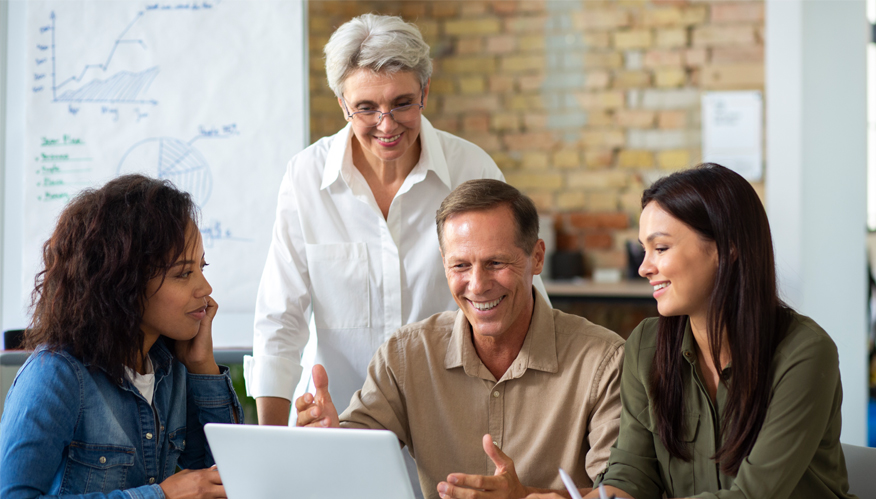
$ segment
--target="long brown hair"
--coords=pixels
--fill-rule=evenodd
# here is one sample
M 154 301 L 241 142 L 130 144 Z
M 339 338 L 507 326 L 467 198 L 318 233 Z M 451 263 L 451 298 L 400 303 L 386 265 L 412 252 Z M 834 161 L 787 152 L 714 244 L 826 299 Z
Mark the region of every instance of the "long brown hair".
M 719 368 L 723 334 L 725 334 L 732 361 L 732 380 L 721 379 L 728 391 L 727 402 L 720 428 L 723 443 L 712 458 L 717 461 L 725 474 L 735 475 L 754 445 L 768 409 L 772 380 L 771 363 L 777 348 L 789 325 L 790 309 L 778 298 L 773 248 L 767 216 L 760 200 L 751 185 L 735 172 L 717 164 L 707 163 L 692 169 L 676 173 L 659 180 L 643 193 L 642 208 L 652 202 L 692 229 L 702 237 L 715 242 L 719 259 L 714 288 L 711 292 L 707 319 L 712 361 Z M 681 437 L 684 423 L 684 360 L 681 347 L 688 316 L 661 317 L 659 321 L 656 352 L 650 376 L 654 416 L 661 441 L 671 455 L 688 461 L 691 457 L 690 451 Z
M 168 181 L 155 180 L 141 175 L 127 175 L 116 178 L 100 188 L 85 190 L 74 198 L 62 212 L 52 236 L 43 246 L 43 269 L 37 274 L 32 299 L 33 320 L 25 338 L 25 348 L 32 349 L 42 345 L 51 350 L 65 350 L 91 367 L 105 370 L 110 379 L 119 385 L 122 381 L 125 366 L 134 367 L 142 350 L 144 336 L 140 328 L 148 280 L 158 276 L 165 277 L 169 268 L 186 249 L 186 230 L 197 222 L 197 208 L 188 194 L 178 190 Z

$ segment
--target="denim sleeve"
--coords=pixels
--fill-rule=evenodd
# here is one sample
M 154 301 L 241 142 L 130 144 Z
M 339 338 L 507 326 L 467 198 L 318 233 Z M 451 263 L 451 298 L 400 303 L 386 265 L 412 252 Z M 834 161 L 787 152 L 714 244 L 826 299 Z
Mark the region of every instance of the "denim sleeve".
M 212 466 L 215 462 L 209 450 L 203 426 L 208 423 L 243 423 L 244 419 L 243 411 L 233 387 L 228 367 L 220 366 L 220 375 L 204 375 L 187 373 L 186 391 L 187 395 L 186 404 L 186 447 L 178 462 L 179 466 L 185 469 L 200 469 Z
M 91 493 L 84 495 L 48 496 L 63 460 L 64 450 L 70 443 L 83 412 L 83 371 L 74 366 L 62 355 L 42 351 L 28 359 L 17 375 L 6 397 L 0 428 L 0 497 L 7 499 L 57 498 L 62 499 L 164 499 L 164 494 L 158 485 L 115 491 L 108 493 Z

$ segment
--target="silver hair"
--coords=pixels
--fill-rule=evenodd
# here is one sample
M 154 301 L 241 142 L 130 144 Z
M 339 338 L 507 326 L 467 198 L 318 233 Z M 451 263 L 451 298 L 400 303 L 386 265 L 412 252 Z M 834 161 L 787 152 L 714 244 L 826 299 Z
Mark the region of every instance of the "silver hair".
M 345 79 L 353 72 L 364 67 L 374 72 L 385 72 L 390 74 L 400 71 L 412 71 L 419 79 L 423 89 L 432 74 L 432 62 L 429 54 L 431 49 L 424 41 L 420 32 L 416 26 L 405 22 L 401 17 L 370 14 L 364 14 L 349 21 L 338 28 L 331 36 L 324 49 L 328 84 L 337 97 L 342 97 Z

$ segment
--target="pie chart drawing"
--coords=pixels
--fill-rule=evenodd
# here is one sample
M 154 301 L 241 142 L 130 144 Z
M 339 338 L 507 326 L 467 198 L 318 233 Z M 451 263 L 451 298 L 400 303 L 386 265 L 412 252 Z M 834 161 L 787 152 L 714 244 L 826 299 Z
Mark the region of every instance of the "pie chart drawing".
M 212 175 L 209 165 L 203 155 L 189 143 L 174 138 L 163 137 L 147 139 L 137 143 L 126 152 L 120 161 L 117 174 L 139 173 L 151 176 L 155 178 L 170 180 L 176 187 L 189 193 L 194 201 L 199 207 L 203 207 L 209 199 L 211 193 L 213 181 Z

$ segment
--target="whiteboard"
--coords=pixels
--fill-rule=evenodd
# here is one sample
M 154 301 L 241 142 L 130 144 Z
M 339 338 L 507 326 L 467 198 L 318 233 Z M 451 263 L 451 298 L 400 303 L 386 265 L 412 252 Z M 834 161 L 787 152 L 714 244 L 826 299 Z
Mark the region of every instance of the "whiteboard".
M 201 210 L 200 228 L 209 265 L 206 272 L 221 311 L 214 322 L 214 344 L 218 347 L 251 347 L 255 297 L 271 236 L 278 188 L 288 159 L 305 147 L 307 138 L 305 10 L 304 0 L 131 1 L 23 0 L 9 2 L 6 104 L 6 150 L 4 166 L 3 329 L 24 328 L 35 273 L 39 270 L 41 249 L 65 204 L 82 189 L 99 186 L 116 175 L 137 172 L 169 180 L 192 195 Z

